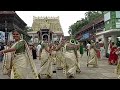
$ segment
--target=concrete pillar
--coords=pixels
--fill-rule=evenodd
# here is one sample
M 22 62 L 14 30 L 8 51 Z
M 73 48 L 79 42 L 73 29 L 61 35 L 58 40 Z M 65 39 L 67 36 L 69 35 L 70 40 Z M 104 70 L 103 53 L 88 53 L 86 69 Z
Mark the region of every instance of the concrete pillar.
M 31 41 L 32 44 L 33 42 L 33 35 L 30 36 L 32 36 Z
M 107 53 L 108 49 L 108 37 L 103 36 L 104 37 L 104 41 L 105 51 L 105 55 Z
M 49 29 L 48 36 L 48 42 L 51 42 L 50 37 L 50 31 Z
M 9 41 L 14 41 L 13 36 L 11 31 L 9 34 L 8 40 L 9 38 Z
M 54 34 L 52 34 L 52 41 L 54 41 L 54 37 L 53 39 Z
M 117 42 L 116 37 L 117 39 L 117 35 L 113 35 L 112 34 L 111 39 L 115 44 Z

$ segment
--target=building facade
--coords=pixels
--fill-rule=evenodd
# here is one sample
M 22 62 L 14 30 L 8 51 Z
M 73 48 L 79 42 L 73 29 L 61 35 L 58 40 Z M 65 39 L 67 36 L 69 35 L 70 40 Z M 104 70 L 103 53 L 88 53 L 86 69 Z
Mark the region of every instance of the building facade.
M 105 30 L 104 31 L 96 34 L 96 36 L 98 36 L 103 35 L 104 39 L 105 47 L 105 53 L 107 53 L 108 49 L 108 45 L 109 39 L 113 42 L 117 43 L 117 37 L 119 37 L 120 35 L 120 11 L 106 11 L 104 12 L 104 16 Z
M 120 11 L 106 11 L 105 10 L 104 15 L 105 29 L 105 31 L 112 29 L 120 29 Z
M 38 38 L 38 42 L 42 40 L 43 41 L 52 42 L 50 41 L 60 40 L 61 37 L 63 37 L 63 31 L 61 27 L 60 20 L 59 22 L 59 17 L 37 17 L 33 16 L 33 20 L 32 29 L 34 30 L 28 33 L 30 34 L 32 32 L 35 34 L 33 35 L 31 35 L 33 40 L 33 44 L 34 43 L 34 39 L 37 38 Z
M 94 40 L 95 41 L 101 38 L 102 38 L 102 36 L 98 37 L 98 35 L 96 38 L 96 33 L 102 32 L 104 29 L 104 18 L 105 17 L 101 16 L 100 17 L 94 20 L 90 23 L 86 25 L 79 30 L 80 31 L 76 33 L 75 36 L 78 41 L 80 41 L 84 42 L 84 45 L 86 45 L 87 41 Z
M 4 33 L 5 37 L 4 36 L 5 40 L 4 38 L 3 42 L 12 41 L 13 41 L 12 34 L 12 32 L 10 31 L 17 30 L 22 34 L 24 39 L 26 40 L 30 38 L 27 33 L 26 34 L 25 28 L 27 24 L 17 15 L 15 11 L 0 11 L 0 31 Z
M 34 43 L 37 44 L 39 42 L 38 37 L 37 31 L 29 31 L 31 32 L 27 32 L 30 37 L 31 35 L 31 40 L 29 42 L 30 44 Z

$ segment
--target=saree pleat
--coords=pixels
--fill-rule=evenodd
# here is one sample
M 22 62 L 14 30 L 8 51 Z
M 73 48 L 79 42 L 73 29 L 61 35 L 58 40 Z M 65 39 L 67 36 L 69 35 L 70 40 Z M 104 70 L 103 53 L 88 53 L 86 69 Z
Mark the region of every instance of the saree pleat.
M 68 72 L 69 74 L 74 76 L 75 74 L 76 76 L 76 72 L 78 68 L 80 71 L 80 62 L 78 58 L 78 62 L 74 54 L 74 51 L 69 51 L 71 52 L 67 51 L 64 53 L 65 57 L 65 65 L 64 66 L 66 67 L 64 72 L 67 76 Z
M 11 53 L 6 53 L 5 55 L 4 53 L 3 63 L 3 67 L 2 68 L 4 76 L 5 75 L 9 75 L 10 73 L 10 69 L 11 57 Z
M 57 68 L 63 68 L 63 64 L 64 56 L 63 54 L 60 50 L 56 52 L 56 56 Z
M 49 55 L 45 50 L 46 49 L 43 49 L 41 54 L 41 58 L 40 63 L 41 61 L 40 71 L 40 75 L 47 75 L 52 76 L 53 73 L 52 68 L 52 60 L 53 62 L 52 56 Z

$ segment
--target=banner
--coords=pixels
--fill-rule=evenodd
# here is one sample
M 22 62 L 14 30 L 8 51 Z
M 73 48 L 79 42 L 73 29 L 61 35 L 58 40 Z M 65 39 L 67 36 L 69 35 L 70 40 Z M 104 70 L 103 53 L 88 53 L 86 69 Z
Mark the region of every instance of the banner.
M 0 42 L 5 42 L 5 32 L 0 31 Z
M 81 40 L 87 39 L 90 38 L 90 34 L 88 33 L 86 33 L 82 35 L 80 39 Z

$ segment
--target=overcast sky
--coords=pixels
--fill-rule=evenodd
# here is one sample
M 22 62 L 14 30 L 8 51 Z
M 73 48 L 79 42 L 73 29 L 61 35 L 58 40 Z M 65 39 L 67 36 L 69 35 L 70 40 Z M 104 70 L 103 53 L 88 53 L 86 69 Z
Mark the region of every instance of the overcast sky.
M 56 17 L 59 16 L 61 26 L 63 30 L 65 36 L 66 36 L 70 35 L 68 34 L 69 26 L 70 26 L 78 20 L 82 20 L 80 19 L 85 17 L 84 13 L 85 15 L 85 12 L 88 12 L 86 11 L 16 11 L 16 12 L 19 16 L 27 25 L 28 26 L 32 26 L 33 20 L 33 16 L 48 16 L 52 17 L 50 16 L 54 17 L 52 16 Z

